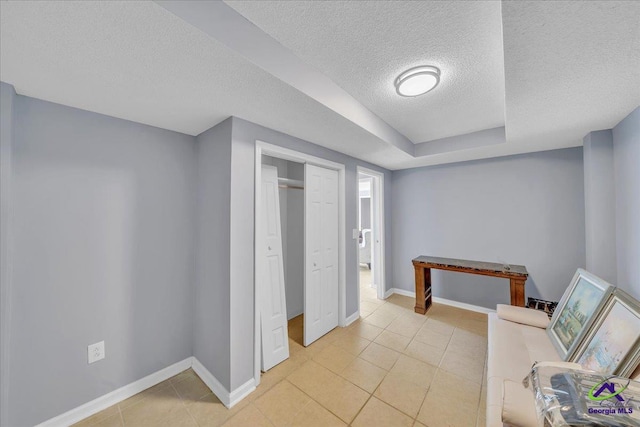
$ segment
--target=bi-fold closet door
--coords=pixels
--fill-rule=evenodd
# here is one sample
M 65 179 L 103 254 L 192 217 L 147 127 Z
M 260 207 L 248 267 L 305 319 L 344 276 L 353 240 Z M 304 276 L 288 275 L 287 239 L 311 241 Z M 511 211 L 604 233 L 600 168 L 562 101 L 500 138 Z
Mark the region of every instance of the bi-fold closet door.
M 262 354 L 261 370 L 266 371 L 289 357 L 289 349 L 285 289 L 284 260 L 282 244 L 282 235 L 280 215 L 280 207 L 277 170 L 275 166 L 262 165 L 261 203 L 262 209 L 261 239 L 256 240 L 260 246 L 261 262 L 257 263 L 257 277 L 259 282 L 261 294 L 259 298 L 261 318 Z
M 304 341 L 305 347 L 338 326 L 339 289 L 339 192 L 338 171 L 307 164 L 305 168 L 305 283 L 304 306 Z
M 338 326 L 339 288 L 339 190 L 338 171 L 308 164 L 305 167 L 304 218 L 304 346 L 308 345 Z M 262 255 L 257 265 L 257 279 L 260 292 L 259 296 L 262 343 L 262 361 L 261 368 L 264 372 L 289 357 L 285 288 L 284 259 L 282 245 L 277 168 L 262 164 L 261 207 L 262 211 L 261 238 L 257 240 Z

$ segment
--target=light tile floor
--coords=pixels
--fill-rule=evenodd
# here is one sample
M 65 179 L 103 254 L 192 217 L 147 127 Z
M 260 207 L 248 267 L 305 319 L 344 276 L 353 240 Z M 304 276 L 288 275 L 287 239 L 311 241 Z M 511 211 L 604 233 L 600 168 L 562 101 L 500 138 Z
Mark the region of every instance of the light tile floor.
M 77 426 L 258 426 L 407 426 L 445 426 L 478 427 L 485 426 L 487 322 L 486 315 L 436 304 L 424 316 L 413 312 L 414 299 L 395 295 L 382 302 L 375 298 L 375 289 L 361 286 L 362 317 L 347 328 L 337 328 L 306 348 L 302 346 L 302 316 L 290 320 L 290 358 L 262 375 L 261 383 L 255 391 L 228 411 L 191 369 L 80 422 Z

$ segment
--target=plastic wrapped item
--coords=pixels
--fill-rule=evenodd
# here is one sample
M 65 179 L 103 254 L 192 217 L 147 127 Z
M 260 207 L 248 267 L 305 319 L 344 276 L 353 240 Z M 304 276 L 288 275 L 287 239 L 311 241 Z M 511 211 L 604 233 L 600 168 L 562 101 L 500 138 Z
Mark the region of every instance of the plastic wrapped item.
M 531 389 L 534 393 L 539 424 L 546 426 L 600 426 L 623 427 L 640 427 L 640 382 L 616 376 L 599 374 L 594 372 L 555 366 L 534 365 L 530 373 L 523 381 L 524 386 Z

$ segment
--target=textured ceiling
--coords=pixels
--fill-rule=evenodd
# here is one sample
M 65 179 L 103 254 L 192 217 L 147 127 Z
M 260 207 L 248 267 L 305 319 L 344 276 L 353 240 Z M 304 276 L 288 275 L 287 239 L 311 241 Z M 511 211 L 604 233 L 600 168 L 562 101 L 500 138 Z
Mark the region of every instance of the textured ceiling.
M 347 1 L 226 1 L 234 8 L 305 61 L 319 69 L 380 117 L 416 143 L 497 127 L 504 126 L 504 83 L 500 1 L 485 2 Z M 396 94 L 393 81 L 402 71 L 417 65 L 435 65 L 441 69 L 441 82 L 435 90 L 426 95 L 414 98 L 403 98 Z
M 640 1 L 532 2 L 504 2 L 502 6 L 505 56 L 507 141 L 511 144 L 552 144 L 556 147 L 582 145 L 582 138 L 590 131 L 611 128 L 640 104 Z
M 152 2 L 8 2 L 2 1 L 0 17 L 0 79 L 13 85 L 20 94 L 189 134 L 196 135 L 232 115 L 392 168 L 395 161 L 405 160 L 411 156 L 394 148 L 308 97 L 255 66 L 203 33 Z
M 0 1 L 0 79 L 13 85 L 20 94 L 194 135 L 233 115 L 391 169 L 448 163 L 581 145 L 583 136 L 593 130 L 610 128 L 640 104 L 640 2 L 592 1 L 568 2 L 472 2 L 452 1 L 432 2 L 376 1 L 242 2 L 210 3 L 204 9 L 201 2 L 75 2 L 69 1 L 15 2 Z M 421 98 L 400 98 L 391 84 L 398 73 L 417 64 L 433 64 L 443 69 L 440 87 Z M 234 21 L 229 31 L 215 31 L 221 19 Z

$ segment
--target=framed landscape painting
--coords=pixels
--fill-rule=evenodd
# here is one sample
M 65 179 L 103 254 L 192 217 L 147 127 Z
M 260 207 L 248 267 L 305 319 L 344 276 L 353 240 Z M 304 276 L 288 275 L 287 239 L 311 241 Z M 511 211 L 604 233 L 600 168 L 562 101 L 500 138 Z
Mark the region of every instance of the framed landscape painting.
M 546 330 L 552 342 L 564 360 L 569 360 L 575 352 L 582 341 L 582 339 L 595 319 L 598 313 L 612 294 L 614 287 L 602 279 L 582 269 L 578 269 L 555 311 L 550 324 Z
M 616 289 L 585 337 L 583 342 L 572 359 L 583 366 L 583 368 L 606 374 L 613 374 L 624 377 L 628 377 L 640 363 L 640 303 L 621 290 Z

